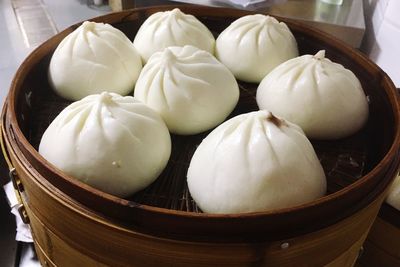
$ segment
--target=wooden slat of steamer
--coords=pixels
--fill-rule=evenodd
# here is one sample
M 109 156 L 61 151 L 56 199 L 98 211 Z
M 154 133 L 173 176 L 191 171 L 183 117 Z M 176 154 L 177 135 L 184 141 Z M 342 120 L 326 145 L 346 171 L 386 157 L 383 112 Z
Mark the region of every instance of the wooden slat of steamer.
M 40 264 L 46 267 L 56 267 L 56 265 L 49 259 L 47 257 L 42 248 L 36 243 L 35 244 L 35 248 L 37 257 L 39 260 Z
M 39 255 L 39 259 L 42 264 L 52 266 L 108 266 L 103 264 L 96 262 L 81 252 L 65 243 L 62 239 L 46 228 L 46 226 L 41 222 L 37 216 L 28 209 L 29 218 L 31 227 L 35 230 L 33 234 L 35 241 L 35 248 Z
M 35 241 L 35 247 L 38 252 L 40 260 L 45 266 L 58 266 L 53 262 L 57 262 L 59 266 L 108 266 L 98 262 L 93 259 L 88 257 L 81 252 L 71 247 L 65 242 L 48 229 L 39 220 L 36 215 L 29 210 L 29 215 L 32 228 L 36 229 L 36 234 L 34 235 Z M 359 250 L 366 237 L 367 233 L 365 233 L 357 242 L 353 244 L 351 248 L 327 265 L 324 267 L 347 266 L 352 266 L 357 258 Z M 50 255 L 46 255 L 50 252 L 51 251 Z M 49 256 L 53 259 L 52 261 Z
M 346 266 L 354 266 L 356 260 L 358 259 L 360 249 L 364 242 L 368 234 L 368 232 L 367 232 L 355 243 L 354 243 L 352 247 L 347 251 L 337 258 L 332 262 L 326 265 L 325 267 Z M 356 264 L 355 266 L 358 267 Z
M 67 266 L 72 259 L 68 259 L 59 251 L 63 249 L 68 257 L 75 257 L 74 265 L 78 264 L 84 266 L 91 265 L 91 260 L 99 266 L 103 264 L 114 266 L 262 266 L 293 266 L 293 261 L 298 266 L 321 266 L 331 263 L 327 266 L 352 266 L 354 262 L 360 245 L 369 229 L 383 199 L 383 193 L 368 206 L 352 216 L 332 226 L 310 234 L 279 242 L 266 242 L 257 244 L 241 243 L 229 243 L 215 244 L 177 241 L 161 238 L 139 233 L 131 229 L 125 229 L 108 221 L 97 214 L 84 210 L 76 203 L 62 195 L 57 190 L 50 192 L 33 176 L 34 170 L 24 167 L 11 151 L 11 157 L 19 175 L 26 189 L 27 200 L 25 204 L 32 219 L 32 228 L 38 245 L 51 255 L 46 255 L 56 266 Z M 287 242 L 290 246 L 286 249 L 282 249 L 281 244 Z

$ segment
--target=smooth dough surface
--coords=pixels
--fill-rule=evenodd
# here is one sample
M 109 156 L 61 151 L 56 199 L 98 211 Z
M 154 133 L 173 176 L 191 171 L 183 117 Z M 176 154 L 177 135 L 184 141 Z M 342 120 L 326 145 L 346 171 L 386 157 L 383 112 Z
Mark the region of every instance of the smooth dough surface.
M 126 95 L 133 90 L 136 81 L 142 68 L 142 64 L 140 56 L 130 40 L 126 37 L 124 33 L 108 24 L 91 22 L 86 21 L 74 31 L 65 37 L 56 49 L 51 58 L 48 75 L 50 84 L 57 94 L 64 98 L 71 100 L 79 100 L 91 94 L 96 94 L 107 91 L 122 95 Z
M 238 102 L 239 96 L 239 87 L 232 73 L 211 54 L 192 46 L 186 46 L 182 47 L 170 47 L 154 54 L 145 66 L 137 82 L 133 96 L 155 110 L 161 115 L 171 132 L 184 135 L 195 134 L 205 131 L 215 126 L 223 121 L 232 111 Z
M 274 68 L 287 60 L 298 56 L 298 50 L 295 38 L 285 23 L 277 21 L 274 17 L 266 15 L 257 14 L 245 16 L 236 20 L 217 37 L 216 44 L 216 57 L 225 65 L 230 69 L 237 79 L 245 81 L 258 83 Z
M 103 191 L 117 196 L 124 197 L 134 193 L 146 187 L 156 179 L 165 167 L 169 159 L 171 151 L 171 142 L 168 130 L 161 118 L 157 113 L 131 96 L 122 97 L 116 94 L 104 92 L 102 94 L 89 96 L 66 107 L 54 120 L 49 126 L 42 137 L 39 148 L 39 152 L 43 157 L 61 170 L 79 180 Z
M 153 14 L 142 24 L 137 33 L 133 42 L 140 54 L 144 62 L 147 62 L 151 55 L 164 49 L 171 46 L 180 46 L 191 45 L 214 54 L 215 44 L 215 39 L 209 29 L 195 17 L 192 15 L 184 13 L 177 8 L 170 11 L 158 12 Z
M 369 111 L 367 98 L 357 77 L 349 70 L 325 57 L 325 51 L 321 50 L 315 55 L 304 55 L 287 61 L 276 68 L 263 79 L 258 88 L 256 97 L 259 108 L 269 110 L 275 114 L 300 126 L 309 138 L 320 139 L 337 139 L 349 136 L 361 129 L 367 121 Z
M 312 201 L 324 195 L 326 191 L 326 181 L 324 172 L 311 144 L 298 126 L 273 116 L 270 112 L 264 110 L 240 115 L 225 122 L 212 131 L 200 144 L 193 155 L 188 171 L 187 180 L 191 195 L 197 204 L 204 212 L 213 213 L 237 213 L 263 211 L 291 207 Z

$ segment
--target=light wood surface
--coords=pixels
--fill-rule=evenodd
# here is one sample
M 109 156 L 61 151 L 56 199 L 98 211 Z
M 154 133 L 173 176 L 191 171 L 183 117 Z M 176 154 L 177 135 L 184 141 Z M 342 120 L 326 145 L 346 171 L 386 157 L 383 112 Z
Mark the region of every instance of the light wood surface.
M 312 233 L 294 238 L 274 242 L 252 243 L 228 243 L 184 242 L 143 234 L 116 224 L 89 211 L 84 209 L 58 192 L 51 192 L 42 187 L 32 175 L 37 175 L 33 169 L 29 170 L 11 153 L 14 165 L 24 185 L 27 202 L 23 203 L 27 209 L 36 242 L 46 257 L 57 266 L 185 266 L 292 266 L 295 261 L 297 266 L 352 266 L 356 259 L 360 247 L 378 211 L 384 196 L 383 192 L 371 204 L 352 216 L 329 227 Z M 287 249 L 283 248 L 284 243 L 288 244 Z

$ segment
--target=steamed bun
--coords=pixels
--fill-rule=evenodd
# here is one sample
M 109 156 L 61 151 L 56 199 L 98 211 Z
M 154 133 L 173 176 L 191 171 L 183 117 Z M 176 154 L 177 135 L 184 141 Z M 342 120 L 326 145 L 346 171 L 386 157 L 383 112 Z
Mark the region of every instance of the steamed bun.
M 276 68 L 263 79 L 258 88 L 256 97 L 259 108 L 268 110 L 300 126 L 309 138 L 322 139 L 338 139 L 351 135 L 360 129 L 366 122 L 368 118 L 368 105 L 367 98 L 363 91 L 360 83 L 356 76 L 349 70 L 325 57 L 325 51 L 321 50 L 315 55 L 304 55 L 287 61 Z
M 137 82 L 133 96 L 155 110 L 161 115 L 171 132 L 184 135 L 191 134 L 196 134 L 207 130 L 222 122 L 231 112 L 237 104 L 239 97 L 239 90 L 237 82 L 231 72 L 213 56 L 209 53 L 192 46 L 186 46 L 182 47 L 169 47 L 160 52 L 155 53 L 144 67 Z
M 191 45 L 214 54 L 215 38 L 205 25 L 200 22 L 197 18 L 192 15 L 186 14 L 181 11 L 177 8 L 170 11 L 158 12 L 150 16 L 141 26 L 137 33 L 133 43 L 141 55 L 144 62 L 147 62 L 150 57 L 153 53 L 161 51 L 170 46 L 180 46 Z
M 58 95 L 69 100 L 79 100 L 84 97 L 93 94 L 97 94 L 106 90 L 123 95 L 127 94 L 133 90 L 136 81 L 142 68 L 142 64 L 140 56 L 130 40 L 119 30 L 108 24 L 91 22 L 86 21 L 74 31 L 65 37 L 56 49 L 51 59 L 48 74 L 50 84 Z
M 263 211 L 291 207 L 312 201 L 324 195 L 326 191 L 326 181 L 324 172 L 312 146 L 299 126 L 278 118 L 266 110 L 239 115 L 225 122 L 212 131 L 201 143 L 196 150 L 191 160 L 187 175 L 188 185 L 191 195 L 197 204 L 204 212 L 213 213 L 237 213 Z
M 98 95 L 91 95 L 70 105 L 61 112 L 48 127 L 42 137 L 39 148 L 39 152 L 42 156 L 61 170 L 79 180 L 103 191 L 117 196 L 124 197 L 143 189 L 155 180 L 163 170 L 169 160 L 171 149 L 170 135 L 166 126 L 159 115 L 154 111 L 130 96 L 123 97 L 112 93 L 104 92 Z
M 245 81 L 258 83 L 274 68 L 287 60 L 298 56 L 297 43 L 292 33 L 285 23 L 277 21 L 274 17 L 266 15 L 257 14 L 245 16 L 236 20 L 217 37 L 216 44 L 216 57 L 225 65 L 230 69 L 237 79 Z

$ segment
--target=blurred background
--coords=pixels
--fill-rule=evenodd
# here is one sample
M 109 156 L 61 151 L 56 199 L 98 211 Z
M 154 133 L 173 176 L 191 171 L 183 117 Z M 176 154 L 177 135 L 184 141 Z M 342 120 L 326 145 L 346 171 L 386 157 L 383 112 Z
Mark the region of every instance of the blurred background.
M 392 79 L 397 87 L 400 87 L 400 51 L 397 47 L 400 43 L 400 0 L 230 0 L 181 0 L 177 1 L 145 0 L 29 0 L 0 0 L 0 106 L 2 106 L 16 70 L 30 52 L 53 35 L 72 24 L 100 15 L 125 9 L 155 5 L 176 4 L 180 2 L 195 4 L 231 7 L 256 11 L 296 19 L 331 34 L 364 53 L 380 66 Z M 29 244 L 16 241 L 16 217 L 10 213 L 11 208 L 3 190 L 0 190 L 0 266 L 39 266 Z M 0 162 L 1 174 L 8 173 L 4 163 Z M 1 177 L 2 185 L 9 181 L 8 177 Z

